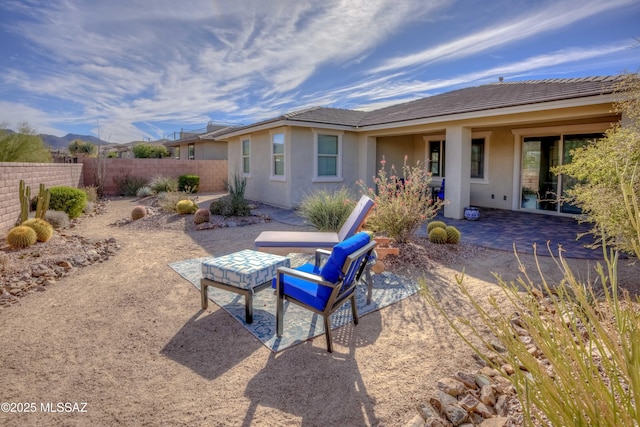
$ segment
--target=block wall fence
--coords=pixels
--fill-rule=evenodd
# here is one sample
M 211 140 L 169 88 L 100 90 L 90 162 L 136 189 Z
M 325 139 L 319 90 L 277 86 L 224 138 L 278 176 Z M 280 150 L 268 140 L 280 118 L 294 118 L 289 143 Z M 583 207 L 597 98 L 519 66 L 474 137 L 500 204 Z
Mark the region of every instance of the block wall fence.
M 198 175 L 200 179 L 200 192 L 225 191 L 224 182 L 227 178 L 227 160 L 185 160 L 163 159 L 134 159 L 84 158 L 82 163 L 16 163 L 0 162 L 0 236 L 4 236 L 14 225 L 20 214 L 19 195 L 19 183 L 22 178 L 31 189 L 31 197 L 36 196 L 40 182 L 48 187 L 65 185 L 78 188 L 96 185 L 96 172 L 99 166 L 104 169 L 104 192 L 106 196 L 117 196 L 117 186 L 114 178 L 128 175 L 151 180 L 154 176 L 173 177 L 188 174 Z

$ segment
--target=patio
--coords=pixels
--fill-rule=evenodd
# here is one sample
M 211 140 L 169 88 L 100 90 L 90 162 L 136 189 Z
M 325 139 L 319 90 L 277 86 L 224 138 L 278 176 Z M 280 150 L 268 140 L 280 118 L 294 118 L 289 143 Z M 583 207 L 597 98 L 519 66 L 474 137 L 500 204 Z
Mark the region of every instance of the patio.
M 593 238 L 587 235 L 577 240 L 578 234 L 587 232 L 589 228 L 588 224 L 579 224 L 577 220 L 571 217 L 546 215 L 533 213 L 486 208 L 480 208 L 480 219 L 476 221 L 460 220 L 444 218 L 441 211 L 435 219 L 444 221 L 449 225 L 457 227 L 462 233 L 461 242 L 474 244 L 493 249 L 502 250 L 512 252 L 514 243 L 519 253 L 533 253 L 533 244 L 536 243 L 538 255 L 549 256 L 546 243 L 550 241 L 550 246 L 556 255 L 559 244 L 564 250 L 563 255 L 568 258 L 589 259 L 602 259 L 602 253 L 600 249 L 590 249 L 584 246 L 593 242 Z M 276 221 L 287 224 L 300 226 L 305 225 L 304 220 L 292 210 L 277 208 L 263 205 L 258 212 L 268 215 Z M 418 231 L 418 236 L 423 237 L 427 236 L 425 223 Z

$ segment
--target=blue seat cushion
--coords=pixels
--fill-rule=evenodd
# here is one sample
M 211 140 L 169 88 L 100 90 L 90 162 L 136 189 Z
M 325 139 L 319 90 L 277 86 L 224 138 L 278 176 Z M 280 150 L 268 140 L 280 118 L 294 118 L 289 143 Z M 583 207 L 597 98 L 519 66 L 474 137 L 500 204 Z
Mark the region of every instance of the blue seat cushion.
M 346 239 L 337 245 L 333 247 L 331 254 L 327 261 L 321 270 L 320 273 L 324 280 L 335 283 L 341 278 L 342 268 L 348 256 L 370 242 L 370 235 L 364 232 L 360 232 Z
M 283 281 L 282 285 L 284 294 L 293 298 L 307 305 L 323 311 L 332 291 L 331 287 L 318 285 L 316 283 L 285 275 L 283 275 Z M 314 264 L 308 263 L 296 268 L 297 271 L 318 275 L 320 271 Z M 271 286 L 276 289 L 276 279 L 274 278 Z

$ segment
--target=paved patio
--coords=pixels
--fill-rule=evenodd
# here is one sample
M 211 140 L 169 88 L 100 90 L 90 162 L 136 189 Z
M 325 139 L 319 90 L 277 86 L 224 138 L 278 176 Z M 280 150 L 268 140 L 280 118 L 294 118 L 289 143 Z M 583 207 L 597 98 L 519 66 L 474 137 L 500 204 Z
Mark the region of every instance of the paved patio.
M 480 208 L 480 219 L 476 221 L 458 220 L 443 218 L 441 211 L 436 218 L 456 227 L 461 231 L 462 236 L 461 241 L 495 249 L 512 252 L 514 243 L 519 253 L 533 253 L 533 244 L 536 243 L 538 255 L 549 256 L 546 243 L 550 241 L 550 246 L 556 256 L 558 252 L 558 244 L 562 246 L 564 256 L 568 258 L 595 259 L 602 259 L 601 249 L 589 249 L 584 246 L 591 243 L 593 239 L 588 235 L 577 239 L 578 234 L 586 232 L 589 228 L 587 224 L 579 224 L 573 217 L 547 215 L 534 213 L 484 208 Z M 274 220 L 284 223 L 297 226 L 304 225 L 304 221 L 295 211 L 263 206 L 258 211 L 271 216 Z M 418 231 L 419 236 L 426 237 L 426 223 Z

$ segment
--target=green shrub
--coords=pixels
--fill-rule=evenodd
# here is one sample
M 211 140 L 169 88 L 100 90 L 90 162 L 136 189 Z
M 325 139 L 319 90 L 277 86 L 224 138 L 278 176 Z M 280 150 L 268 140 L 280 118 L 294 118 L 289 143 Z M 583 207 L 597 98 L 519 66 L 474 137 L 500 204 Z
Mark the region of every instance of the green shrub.
M 128 197 L 132 197 L 136 196 L 138 189 L 146 185 L 147 185 L 147 180 L 144 178 L 132 176 L 128 174 L 123 175 L 125 176 L 118 176 L 113 178 L 114 182 L 118 189 L 118 195 Z
M 399 243 L 406 243 L 422 223 L 434 217 L 437 211 L 442 205 L 442 201 L 432 202 L 430 184 L 431 176 L 419 161 L 413 168 L 406 163 L 409 157 L 405 156 L 402 171 L 402 179 L 393 165 L 388 173 L 385 167 L 386 161 L 383 157 L 378 175 L 375 179 L 376 188 L 367 188 L 363 181 L 358 182 L 363 192 L 375 201 L 371 214 L 367 220 L 367 226 L 378 232 L 386 235 Z
M 144 187 L 140 187 L 136 193 L 136 197 L 142 198 L 151 196 L 154 194 L 152 189 L 148 186 L 142 186 Z
M 564 278 L 556 284 L 548 284 L 541 269 L 535 274 L 540 277 L 541 284 L 534 283 L 528 275 L 525 266 L 517 259 L 521 275 L 515 282 L 507 283 L 497 276 L 499 293 L 492 295 L 486 303 L 473 296 L 462 275 L 457 277 L 458 288 L 471 305 L 478 317 L 455 318 L 446 308 L 442 307 L 425 282 L 421 283 L 423 292 L 430 304 L 438 309 L 459 336 L 485 361 L 513 383 L 523 407 L 526 425 L 581 426 L 637 426 L 640 422 L 640 413 L 637 408 L 640 397 L 640 320 L 636 298 L 632 299 L 626 290 L 619 290 L 617 286 L 617 255 L 609 255 L 606 260 L 607 271 L 598 263 L 594 282 L 604 288 L 603 298 L 596 302 L 592 283 L 586 284 L 575 276 L 561 255 L 557 261 Z M 506 351 L 497 357 L 491 350 L 496 339 Z M 502 367 L 507 364 L 515 368 L 511 376 Z M 477 345 L 478 339 L 485 347 Z
M 229 195 L 227 195 L 212 201 L 209 207 L 209 210 L 212 215 L 221 215 L 226 217 L 235 216 L 246 216 L 250 215 L 250 210 L 248 202 L 243 199 L 234 198 Z
M 18 226 L 11 229 L 8 234 L 6 240 L 7 244 L 14 249 L 22 249 L 31 246 L 37 242 L 37 235 L 35 231 L 30 227 L 26 226 Z
M 66 212 L 60 211 L 51 210 L 47 210 L 45 214 L 45 220 L 49 223 L 56 229 L 63 229 L 68 227 L 70 223 L 69 216 Z
M 178 191 L 178 182 L 176 178 L 171 177 L 155 176 L 151 181 L 149 185 L 153 192 L 157 194 L 162 193 L 174 192 Z
M 428 223 L 427 228 L 427 233 L 430 233 L 433 229 L 437 227 L 441 228 L 446 229 L 447 226 L 445 222 L 441 221 L 432 221 Z
M 461 236 L 460 232 L 456 227 L 452 226 L 447 226 L 445 230 L 447 235 L 447 243 L 454 244 L 458 244 L 460 240 Z
M 443 244 L 447 243 L 447 238 L 448 238 L 446 230 L 442 228 L 438 227 L 434 227 L 429 233 L 428 238 L 429 236 L 429 241 L 436 244 Z
M 335 191 L 319 190 L 312 193 L 304 198 L 299 209 L 299 214 L 320 231 L 338 231 L 353 210 L 355 203 L 351 197 L 349 191 L 345 187 Z
M 59 186 L 55 187 L 51 187 L 50 192 L 51 196 L 49 206 L 53 210 L 63 211 L 67 213 L 71 219 L 75 218 L 81 215 L 84 209 L 86 202 L 86 195 L 84 191 L 76 188 L 63 186 Z
M 178 179 L 178 190 L 188 193 L 197 193 L 199 188 L 199 183 L 200 179 L 198 175 L 181 175 Z

